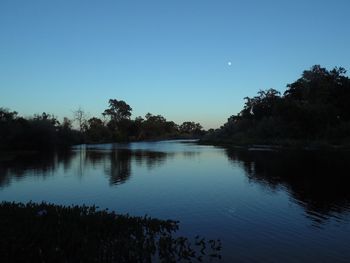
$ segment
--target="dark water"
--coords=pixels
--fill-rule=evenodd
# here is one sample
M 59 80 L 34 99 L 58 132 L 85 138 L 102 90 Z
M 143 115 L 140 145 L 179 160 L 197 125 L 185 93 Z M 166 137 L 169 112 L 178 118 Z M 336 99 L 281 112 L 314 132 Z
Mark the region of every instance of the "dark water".
M 67 153 L 26 154 L 15 158 L 4 155 L 0 164 L 0 200 L 17 201 L 44 201 L 62 204 L 93 204 L 119 212 L 134 215 L 148 215 L 159 218 L 180 220 L 180 233 L 190 237 L 199 234 L 208 238 L 221 238 L 223 245 L 223 262 L 350 262 L 350 155 L 345 153 L 307 152 L 281 152 L 232 150 L 175 141 L 96 145 L 87 147 L 78 147 Z

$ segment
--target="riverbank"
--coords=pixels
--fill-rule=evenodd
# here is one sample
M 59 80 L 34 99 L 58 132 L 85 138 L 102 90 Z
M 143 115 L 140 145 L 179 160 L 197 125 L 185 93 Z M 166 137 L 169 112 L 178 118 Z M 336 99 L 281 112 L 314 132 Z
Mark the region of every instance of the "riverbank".
M 204 139 L 200 139 L 197 144 L 204 145 L 209 145 L 225 147 L 230 148 L 238 148 L 252 150 L 320 150 L 343 151 L 350 151 L 350 143 L 340 144 L 333 144 L 329 142 L 323 141 L 317 141 L 295 140 L 291 139 L 277 140 L 267 140 L 263 141 L 250 139 L 238 140 L 222 140 Z

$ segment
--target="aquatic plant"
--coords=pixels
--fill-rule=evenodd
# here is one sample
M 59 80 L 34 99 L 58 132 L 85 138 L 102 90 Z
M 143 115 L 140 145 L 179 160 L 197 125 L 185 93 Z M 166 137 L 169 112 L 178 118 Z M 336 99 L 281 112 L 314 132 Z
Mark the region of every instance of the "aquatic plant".
M 0 207 L 0 257 L 2 262 L 154 262 L 179 262 L 183 261 L 188 262 L 205 260 L 211 258 L 220 259 L 221 240 L 206 240 L 198 236 L 191 242 L 187 237 L 173 236 L 179 227 L 179 222 L 171 220 L 160 220 L 146 216 L 142 217 L 135 217 L 127 215 L 121 215 L 105 210 L 100 210 L 95 206 L 63 206 L 45 203 L 38 204 L 30 202 L 26 204 L 10 202 L 1 202 Z

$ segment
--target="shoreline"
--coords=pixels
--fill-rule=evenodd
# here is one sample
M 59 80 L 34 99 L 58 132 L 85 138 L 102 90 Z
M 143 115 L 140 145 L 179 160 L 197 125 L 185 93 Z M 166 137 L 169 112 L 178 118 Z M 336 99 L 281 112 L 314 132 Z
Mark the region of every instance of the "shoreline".
M 257 141 L 249 143 L 242 143 L 231 141 L 226 141 L 222 140 L 218 141 L 214 140 L 201 140 L 201 138 L 198 142 L 199 145 L 209 145 L 222 147 L 227 148 L 232 148 L 243 149 L 253 151 L 271 151 L 292 150 L 315 151 L 350 151 L 350 145 L 345 144 L 341 145 L 322 142 L 318 142 L 314 141 L 315 142 L 295 141 L 282 141 L 279 143 L 270 143 L 262 142 L 260 143 Z

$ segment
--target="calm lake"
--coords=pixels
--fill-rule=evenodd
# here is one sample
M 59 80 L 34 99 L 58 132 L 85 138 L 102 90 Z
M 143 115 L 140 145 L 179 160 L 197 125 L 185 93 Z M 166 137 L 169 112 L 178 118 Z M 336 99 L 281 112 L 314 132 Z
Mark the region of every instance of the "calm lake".
M 64 205 L 79 204 L 95 205 L 131 215 L 147 215 L 163 219 L 172 219 L 181 221 L 179 234 L 193 237 L 198 234 L 208 238 L 220 238 L 223 246 L 222 262 L 350 262 L 350 154 L 346 153 L 281 151 L 262 151 L 231 149 L 198 145 L 192 141 L 162 141 L 124 144 L 105 144 L 74 147 L 71 152 L 46 154 L 28 154 L 15 158 L 4 158 L 0 163 L 0 200 L 27 202 L 31 200 L 37 202 L 45 201 Z

